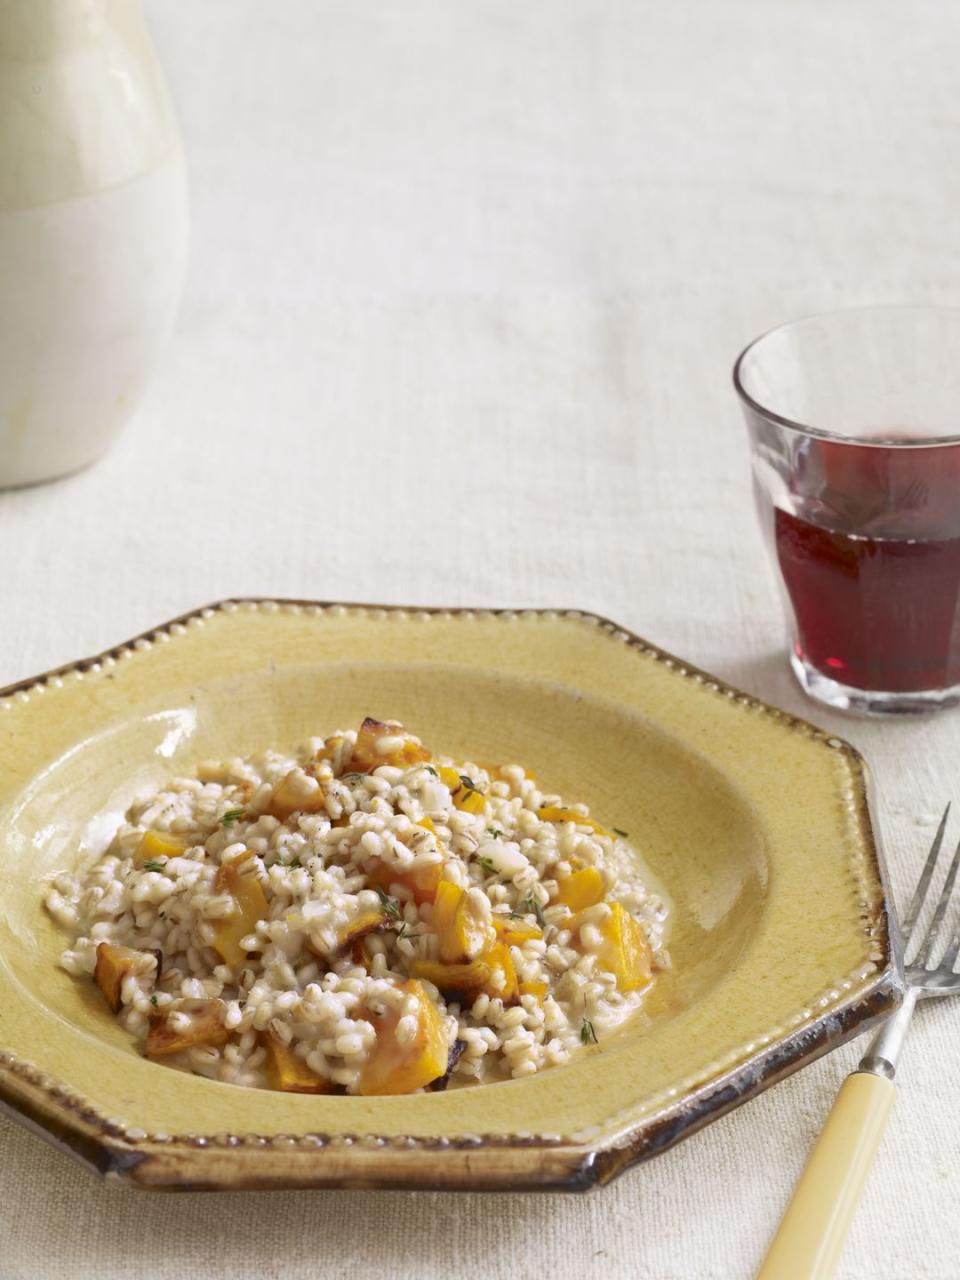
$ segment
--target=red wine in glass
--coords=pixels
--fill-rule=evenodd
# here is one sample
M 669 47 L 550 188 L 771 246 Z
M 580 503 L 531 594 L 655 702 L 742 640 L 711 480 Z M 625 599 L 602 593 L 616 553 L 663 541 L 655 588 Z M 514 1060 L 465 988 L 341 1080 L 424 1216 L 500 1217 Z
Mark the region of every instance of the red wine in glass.
M 853 688 L 894 693 L 911 693 L 960 685 L 960 448 L 954 445 L 912 446 L 906 443 L 832 441 L 810 437 L 801 449 L 789 510 L 777 505 L 773 518 L 777 557 L 796 620 L 796 655 L 826 677 Z

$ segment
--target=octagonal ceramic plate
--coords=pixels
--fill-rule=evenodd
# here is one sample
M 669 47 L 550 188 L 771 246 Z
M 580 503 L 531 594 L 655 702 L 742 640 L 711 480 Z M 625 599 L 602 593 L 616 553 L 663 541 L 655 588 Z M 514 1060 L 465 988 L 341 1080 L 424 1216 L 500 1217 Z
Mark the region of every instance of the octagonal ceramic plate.
M 402 1186 L 465 1187 L 585 1187 L 659 1151 L 852 1034 L 897 1002 L 899 983 L 861 759 L 850 746 L 691 669 L 603 619 L 574 612 L 425 611 L 237 600 L 188 615 L 114 651 L 0 692 L 0 1097 L 11 1112 L 100 1171 L 151 1187 Z M 203 758 L 281 746 L 358 721 L 366 714 L 402 719 L 436 749 L 459 757 L 521 759 L 550 787 L 586 800 L 600 819 L 628 829 L 674 902 L 673 971 L 660 979 L 639 1019 L 606 1042 L 535 1078 L 387 1099 L 288 1095 L 224 1085 L 146 1061 L 107 1012 L 92 985 L 70 979 L 55 963 L 64 940 L 41 906 L 44 876 L 94 859 L 112 834 L 101 814 L 119 815 L 137 790 Z

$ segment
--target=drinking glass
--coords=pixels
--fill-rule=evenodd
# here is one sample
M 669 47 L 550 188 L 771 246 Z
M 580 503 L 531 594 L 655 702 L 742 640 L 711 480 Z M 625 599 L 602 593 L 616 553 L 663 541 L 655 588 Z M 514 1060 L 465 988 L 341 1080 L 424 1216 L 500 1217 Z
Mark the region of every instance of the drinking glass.
M 923 306 L 883 306 L 847 309 L 786 324 L 756 339 L 738 358 L 733 375 L 750 434 L 755 498 L 764 535 L 780 574 L 791 634 L 791 664 L 806 693 L 833 708 L 879 714 L 917 713 L 960 703 L 960 309 Z

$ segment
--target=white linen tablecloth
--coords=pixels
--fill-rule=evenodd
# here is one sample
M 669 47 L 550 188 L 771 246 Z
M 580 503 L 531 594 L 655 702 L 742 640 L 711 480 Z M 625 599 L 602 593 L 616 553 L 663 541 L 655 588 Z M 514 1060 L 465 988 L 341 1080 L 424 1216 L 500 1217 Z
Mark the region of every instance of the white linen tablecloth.
M 210 0 L 147 2 L 178 103 L 192 166 L 195 225 L 190 283 L 176 335 L 142 412 L 105 462 L 59 485 L 0 495 L 0 684 L 98 650 L 191 607 L 232 593 L 488 606 L 564 605 L 596 610 L 755 693 L 824 722 L 864 749 L 879 779 L 880 818 L 897 891 L 906 892 L 936 811 L 959 788 L 960 713 L 912 725 L 851 722 L 810 710 L 786 673 L 778 600 L 753 521 L 746 450 L 728 372 L 739 347 L 765 327 L 800 313 L 863 301 L 960 299 L 960 9 L 950 0 L 671 0 Z M 8 1120 L 0 1119 L 0 1280 L 155 1280 L 296 1277 L 749 1277 L 843 1076 L 861 1048 L 850 1044 L 608 1188 L 582 1197 L 340 1192 L 159 1197 L 101 1183 Z M 903 1067 L 899 1100 L 841 1267 L 843 1277 L 960 1277 L 960 1008 L 922 1007 Z

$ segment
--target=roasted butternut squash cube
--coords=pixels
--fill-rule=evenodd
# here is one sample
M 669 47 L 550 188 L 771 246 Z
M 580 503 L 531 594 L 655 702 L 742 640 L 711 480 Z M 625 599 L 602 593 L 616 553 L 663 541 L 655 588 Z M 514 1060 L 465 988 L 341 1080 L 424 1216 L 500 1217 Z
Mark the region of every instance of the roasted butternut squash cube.
M 633 991 L 647 984 L 651 978 L 652 970 L 650 946 L 640 924 L 617 902 L 611 904 L 611 915 L 598 927 L 605 943 L 598 953 L 600 964 L 616 976 L 618 990 L 624 993 Z
M 332 1082 L 312 1071 L 304 1060 L 278 1037 L 266 1031 L 260 1038 L 266 1052 L 266 1071 L 268 1087 L 278 1091 L 309 1094 L 324 1094 L 331 1092 Z
M 398 722 L 381 722 L 369 717 L 362 722 L 350 760 L 350 771 L 367 773 L 385 765 L 404 768 L 431 761 L 431 753 Z
M 549 992 L 549 983 L 544 980 L 539 981 L 521 981 L 519 984 L 519 991 L 520 995 L 532 995 L 541 1001 Z
M 417 863 L 412 866 L 402 867 L 376 859 L 367 864 L 366 873 L 371 886 L 388 892 L 393 884 L 398 884 L 407 888 L 418 905 L 434 902 L 441 879 L 445 850 L 441 842 L 436 837 L 436 828 L 429 816 L 420 821 L 416 826 L 429 831 L 435 838 L 442 859 L 434 863 Z M 413 833 L 402 838 L 404 843 L 413 847 L 412 838 Z
M 432 924 L 433 931 L 439 936 L 443 936 L 445 932 L 451 928 L 457 908 L 464 894 L 464 890 L 449 880 L 441 880 L 437 888 L 433 905 Z
M 506 1003 L 515 1003 L 519 996 L 519 985 L 509 946 L 502 942 L 497 942 L 483 953 L 480 959 L 489 966 L 491 975 L 487 991 L 491 998 L 498 996 Z
M 366 866 L 367 881 L 375 888 L 380 888 L 387 892 L 394 883 L 402 885 L 409 889 L 417 905 L 434 901 L 442 872 L 442 863 L 422 864 L 401 868 L 376 859 Z
M 480 918 L 476 913 L 468 893 L 464 893 L 457 907 L 452 924 L 440 939 L 439 953 L 442 960 L 472 960 L 484 952 L 494 937 L 492 928 L 488 920 Z
M 183 837 L 167 832 L 160 832 L 149 830 L 142 835 L 133 856 L 134 863 L 139 866 L 148 861 L 173 858 L 182 855 L 189 846 Z
M 524 920 L 505 916 L 493 916 L 493 926 L 499 940 L 510 946 L 522 946 L 524 942 L 542 938 L 543 934 L 539 927 Z
M 440 940 L 440 960 L 471 960 L 485 950 L 493 936 L 493 930 L 487 920 L 481 920 L 474 912 L 468 894 L 464 892 L 453 916 L 453 924 Z
M 555 823 L 561 823 L 572 822 L 579 826 L 584 826 L 594 830 L 597 834 L 612 837 L 613 833 L 592 818 L 572 809 L 556 806 L 546 806 L 538 809 L 538 816 L 544 821 Z
M 430 1088 L 435 1091 L 446 1091 L 454 1070 L 460 1058 L 467 1047 L 467 1041 L 458 1038 L 449 1046 L 447 1068 L 443 1076 L 431 1083 Z
M 154 980 L 159 979 L 163 954 L 158 950 L 145 951 L 102 941 L 97 947 L 94 980 L 101 990 L 112 1012 L 119 1013 L 122 1004 L 121 991 L 123 979 L 129 974 L 145 969 L 145 961 L 149 957 L 155 960 Z
M 569 876 L 559 882 L 556 902 L 568 906 L 572 911 L 578 912 L 603 901 L 605 889 L 603 875 L 597 867 L 588 866 L 574 872 Z
M 500 997 L 506 1003 L 514 1003 L 520 994 L 515 969 L 509 947 L 502 943 L 495 943 L 473 961 L 449 964 L 423 959 L 411 959 L 408 967 L 412 975 L 429 981 L 445 994 L 463 996 L 472 999 L 481 994 L 488 994 L 491 998 Z
M 240 946 L 241 940 L 254 931 L 258 922 L 269 915 L 269 905 L 258 877 L 252 869 L 244 873 L 243 866 L 251 861 L 254 855 L 249 851 L 222 864 L 215 879 L 215 893 L 227 892 L 232 896 L 237 910 L 230 916 L 216 921 L 213 945 L 228 966 L 236 970 L 245 963 L 247 954 Z
M 369 934 L 387 929 L 389 923 L 387 915 L 382 908 L 377 907 L 360 911 L 354 918 L 346 923 L 338 932 L 338 942 L 341 947 L 346 947 L 360 941 Z
M 296 812 L 313 813 L 319 812 L 325 808 L 325 793 L 319 782 L 301 769 L 296 768 L 284 776 L 274 789 L 267 812 L 283 822 Z
M 440 766 L 437 771 L 440 779 L 448 788 L 451 792 L 454 805 L 458 810 L 475 814 L 482 812 L 486 805 L 486 798 L 474 785 L 472 780 L 466 775 L 461 775 L 454 769 L 448 766 Z
M 159 1057 L 173 1055 L 196 1045 L 216 1046 L 225 1043 L 230 1034 L 223 1023 L 225 1008 L 223 1001 L 216 999 L 193 1001 L 188 1009 L 178 1011 L 175 1019 L 173 1010 L 166 1010 L 151 1017 L 145 1047 L 146 1056 Z
M 422 958 L 412 958 L 408 964 L 409 971 L 413 976 L 430 982 L 446 995 L 461 995 L 473 998 L 485 990 L 490 984 L 490 967 L 485 961 L 478 959 L 471 962 L 448 964 Z
M 635 981 L 638 987 L 644 986 L 652 980 L 653 960 L 652 950 L 646 934 L 640 923 L 624 910 L 623 934 L 624 940 L 624 951 L 627 961 L 626 969 L 631 976 L 631 981 Z
M 369 1013 L 361 1014 L 376 1027 L 376 1040 L 362 1071 L 358 1091 L 362 1096 L 376 1096 L 409 1093 L 426 1086 L 446 1073 L 449 1057 L 447 1038 L 441 1014 L 420 982 L 413 980 L 402 983 L 399 989 L 416 1000 L 416 1030 L 412 1038 L 403 1042 L 398 1039 L 397 1031 L 402 1011 L 392 1008 L 379 1018 Z
M 323 761 L 334 762 L 345 741 L 344 735 L 338 734 L 325 739 L 322 746 L 318 750 L 315 755 L 314 760 L 318 763 Z
M 458 810 L 472 814 L 478 814 L 484 812 L 486 805 L 485 796 L 477 789 L 463 787 L 453 795 L 454 805 Z
M 440 961 L 445 965 L 465 963 L 478 956 L 492 941 L 494 934 L 490 923 L 476 915 L 466 890 L 447 881 L 441 881 L 436 890 L 432 924 L 439 941 L 438 949 Z

